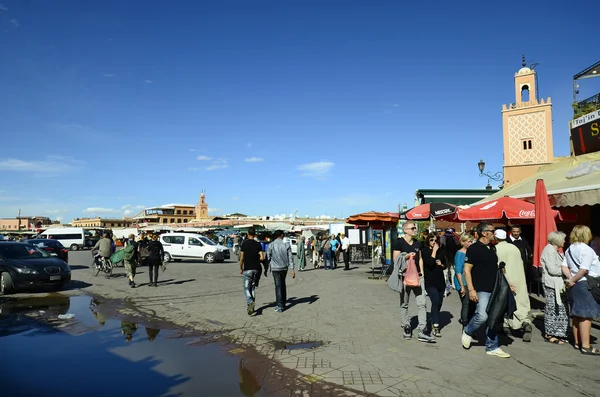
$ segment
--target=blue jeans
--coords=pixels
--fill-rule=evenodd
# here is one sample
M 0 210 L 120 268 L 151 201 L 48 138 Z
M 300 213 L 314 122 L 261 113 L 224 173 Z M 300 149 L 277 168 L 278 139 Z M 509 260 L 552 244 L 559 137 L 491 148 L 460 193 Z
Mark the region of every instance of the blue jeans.
M 466 334 L 472 337 L 476 334 L 477 330 L 486 324 L 488 317 L 486 310 L 491 296 L 491 292 L 477 292 L 478 299 L 475 316 L 471 320 L 464 330 Z M 499 346 L 497 332 L 491 328 L 487 328 L 486 333 L 486 351 L 491 351 L 497 349 Z
M 272 272 L 274 279 L 276 299 L 276 307 L 282 310 L 285 309 L 285 303 L 287 299 L 286 282 L 286 278 L 288 270 L 286 269 L 284 270 L 272 270 Z
M 324 250 L 323 252 L 324 268 L 327 269 L 329 267 L 333 268 L 332 253 L 332 251 L 330 250 Z
M 258 277 L 258 270 L 248 270 L 243 272 L 243 278 L 244 292 L 246 297 L 247 305 L 255 301 L 255 289 L 256 281 Z

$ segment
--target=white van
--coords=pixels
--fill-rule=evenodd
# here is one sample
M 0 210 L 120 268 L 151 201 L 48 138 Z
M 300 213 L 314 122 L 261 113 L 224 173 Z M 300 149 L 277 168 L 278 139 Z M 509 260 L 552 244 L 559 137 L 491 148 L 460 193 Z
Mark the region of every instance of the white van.
M 208 263 L 219 262 L 223 262 L 230 254 L 228 249 L 215 243 L 206 237 L 198 234 L 190 233 L 168 233 L 160 235 L 160 241 L 164 249 L 164 261 L 167 262 L 172 260 L 193 259 L 201 259 Z
M 52 239 L 60 241 L 64 247 L 67 247 L 71 250 L 76 251 L 82 248 L 86 247 L 86 232 L 83 228 L 77 227 L 62 227 L 60 228 L 50 228 L 44 231 L 37 236 L 37 238 L 41 238 Z

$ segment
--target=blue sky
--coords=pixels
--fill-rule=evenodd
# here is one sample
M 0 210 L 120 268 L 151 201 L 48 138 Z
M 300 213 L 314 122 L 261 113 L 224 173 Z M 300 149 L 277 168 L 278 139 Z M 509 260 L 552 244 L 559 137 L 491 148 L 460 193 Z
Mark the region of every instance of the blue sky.
M 343 216 L 369 210 L 392 211 L 405 202 L 411 205 L 417 188 L 484 188 L 488 180 L 478 177 L 477 162 L 483 157 L 490 171 L 502 170 L 502 104 L 514 101 L 513 77 L 525 53 L 528 62 L 538 62 L 540 96 L 553 98 L 555 155 L 569 155 L 568 122 L 572 115 L 572 75 L 598 61 L 597 45 L 586 39 L 597 35 L 597 15 L 575 10 L 565 2 L 546 3 L 543 8 L 529 2 L 482 2 L 466 7 L 457 2 L 422 2 L 407 6 L 398 1 L 252 1 L 189 2 L 121 1 L 32 1 L 0 0 L 0 136 L 0 217 L 13 217 L 21 207 L 23 214 L 56 216 L 66 221 L 78 216 L 119 216 L 136 212 L 141 207 L 176 202 L 195 203 L 203 189 L 213 213 L 240 212 L 257 215 L 286 214 Z M 581 99 L 600 91 L 600 78 L 581 83 Z M 579 10 L 593 6 L 592 1 L 579 1 Z

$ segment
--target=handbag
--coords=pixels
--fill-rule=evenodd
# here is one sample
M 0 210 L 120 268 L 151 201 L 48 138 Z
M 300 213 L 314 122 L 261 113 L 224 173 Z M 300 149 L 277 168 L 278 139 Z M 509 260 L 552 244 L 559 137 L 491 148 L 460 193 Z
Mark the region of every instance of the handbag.
M 420 287 L 419 273 L 417 269 L 416 264 L 413 257 L 410 257 L 408 261 L 407 269 L 405 273 L 403 282 L 405 286 L 410 287 Z
M 594 277 L 589 275 L 589 273 L 585 276 L 587 281 L 589 291 L 595 300 L 596 302 L 600 304 L 600 277 Z M 580 267 L 574 258 L 569 248 L 567 251 L 571 259 L 579 271 Z

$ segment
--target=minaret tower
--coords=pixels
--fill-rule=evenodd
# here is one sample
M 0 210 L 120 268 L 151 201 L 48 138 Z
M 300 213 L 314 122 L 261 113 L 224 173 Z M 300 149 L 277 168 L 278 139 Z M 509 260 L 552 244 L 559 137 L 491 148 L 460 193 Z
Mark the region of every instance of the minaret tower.
M 502 111 L 504 146 L 504 186 L 507 187 L 535 174 L 541 166 L 553 162 L 552 107 L 550 98 L 538 100 L 538 92 L 536 72 L 528 67 L 523 56 L 522 61 L 522 68 L 514 75 L 515 93 L 515 102 L 502 107 Z

